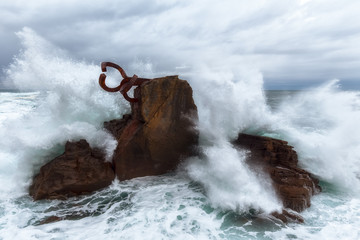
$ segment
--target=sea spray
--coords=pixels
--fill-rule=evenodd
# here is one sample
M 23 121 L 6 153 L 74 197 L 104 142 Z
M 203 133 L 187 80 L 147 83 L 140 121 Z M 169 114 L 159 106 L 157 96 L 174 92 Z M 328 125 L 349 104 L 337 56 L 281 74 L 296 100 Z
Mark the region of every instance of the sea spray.
M 271 185 L 271 181 L 268 177 L 249 169 L 245 161 L 248 153 L 244 150 L 234 148 L 230 142 L 236 138 L 239 132 L 247 130 L 261 129 L 265 128 L 272 118 L 271 113 L 266 103 L 262 88 L 262 75 L 257 71 L 241 67 L 234 69 L 223 67 L 214 69 L 201 64 L 196 72 L 189 76 L 191 84 L 194 90 L 194 96 L 198 109 L 199 114 L 200 146 L 203 156 L 199 158 L 191 159 L 188 163 L 187 169 L 190 177 L 203 185 L 210 200 L 214 206 L 223 209 L 230 209 L 238 213 L 243 213 L 252 210 L 269 213 L 281 209 L 281 205 Z
M 121 99 L 120 94 L 110 94 L 102 90 L 98 85 L 97 81 L 100 71 L 99 66 L 72 60 L 66 53 L 58 49 L 29 29 L 25 28 L 18 34 L 25 48 L 15 58 L 7 72 L 7 76 L 19 90 L 35 91 L 41 91 L 34 104 L 28 114 L 9 121 L 5 118 L 0 131 L 2 136 L 7 136 L 0 144 L 5 153 L 13 156 L 12 165 L 16 165 L 20 168 L 11 175 L 21 187 L 14 187 L 20 192 L 25 192 L 31 178 L 45 162 L 60 154 L 65 141 L 75 141 L 85 137 L 92 147 L 99 147 L 105 150 L 107 160 L 110 160 L 117 143 L 111 135 L 103 129 L 102 122 L 120 117 L 129 110 L 129 106 Z
M 88 139 L 90 145 L 103 148 L 106 152 L 109 160 L 116 144 L 112 136 L 103 130 L 102 125 L 103 121 L 121 117 L 122 114 L 128 112 L 129 108 L 121 98 L 119 94 L 113 94 L 102 91 L 97 82 L 97 78 L 100 72 L 99 66 L 76 61 L 70 58 L 67 53 L 57 48 L 28 28 L 24 28 L 18 35 L 22 41 L 24 49 L 14 60 L 7 72 L 7 77 L 21 90 L 41 90 L 44 94 L 31 114 L 26 117 L 26 121 L 21 118 L 10 124 L 14 128 L 5 130 L 4 135 L 12 136 L 3 144 L 6 149 L 11 150 L 15 146 L 20 146 L 22 150 L 18 152 L 17 161 L 25 160 L 27 164 L 22 164 L 19 173 L 22 177 L 16 177 L 26 183 L 21 189 L 25 190 L 32 175 L 37 172 L 39 167 L 56 154 L 61 152 L 61 146 L 68 140 Z M 236 164 L 240 169 L 244 167 L 243 160 L 244 156 L 227 143 L 236 136 L 238 132 L 255 125 L 260 126 L 265 125 L 270 114 L 267 108 L 262 89 L 262 75 L 258 72 L 244 67 L 236 69 L 232 69 L 225 66 L 212 68 L 205 64 L 197 64 L 186 76 L 193 87 L 195 100 L 199 110 L 199 126 L 204 152 L 209 154 L 218 143 L 221 147 L 217 151 L 223 151 L 229 155 L 229 164 Z M 231 209 L 237 208 L 241 211 L 246 211 L 250 208 L 262 209 L 268 212 L 279 209 L 278 201 L 263 185 L 254 183 L 254 194 L 250 194 L 246 199 L 241 198 L 239 194 L 231 205 Z M 256 201 L 256 192 L 263 192 L 268 193 L 268 204 L 260 207 L 261 203 L 249 204 Z M 132 65 L 134 69 L 143 68 L 145 72 L 152 72 L 152 67 L 150 63 L 138 62 Z M 210 163 L 200 166 L 211 171 L 216 168 L 213 155 L 203 160 Z M 239 192 L 247 192 L 242 189 L 250 186 L 237 181 L 236 186 Z M 248 179 L 256 180 L 255 173 L 245 170 Z M 225 178 L 229 176 L 226 171 L 218 172 L 218 178 Z M 209 194 L 210 198 L 218 205 L 215 194 Z M 193 174 L 189 174 L 198 181 L 203 182 Z M 220 144 L 219 138 L 223 140 L 228 144 Z M 208 142 L 214 143 L 207 147 Z
M 222 138 L 232 140 L 236 138 L 238 133 L 242 131 L 255 128 L 260 129 L 266 127 L 271 117 L 271 114 L 266 102 L 262 87 L 263 81 L 262 74 L 256 70 L 249 67 L 240 65 L 235 69 L 224 65 L 213 67 L 203 64 L 197 64 L 195 70 L 183 75 L 190 80 L 189 81 L 194 91 L 194 98 L 198 107 L 199 117 L 199 121 L 198 126 L 200 130 L 201 137 L 208 140 Z
M 195 158 L 187 168 L 190 177 L 204 185 L 207 195 L 214 206 L 221 209 L 234 211 L 238 213 L 245 213 L 254 210 L 258 213 L 263 212 L 268 214 L 272 212 L 281 210 L 281 203 L 277 198 L 272 188 L 271 179 L 263 174 L 252 172 L 248 167 L 245 162 L 247 155 L 247 151 L 235 149 L 231 144 L 226 141 L 220 141 L 211 147 L 206 147 L 203 149 L 205 157 L 203 159 Z
M 111 239 L 115 238 L 130 239 L 146 237 L 150 239 L 168 238 L 175 239 L 320 239 L 358 239 L 360 201 L 331 189 L 331 183 L 346 187 L 352 180 L 354 190 L 358 189 L 356 180 L 359 151 L 357 128 L 359 108 L 359 92 L 343 92 L 335 88 L 336 84 L 321 87 L 311 92 L 291 96 L 272 113 L 266 104 L 262 88 L 262 78 L 259 72 L 248 69 L 240 64 L 238 69 L 224 66 L 234 59 L 222 58 L 223 65 L 214 67 L 205 63 L 198 67 L 191 67 L 181 78 L 189 80 L 194 90 L 194 97 L 199 110 L 199 126 L 203 156 L 189 161 L 187 175 L 178 174 L 134 179 L 120 183 L 116 182 L 110 187 L 90 195 L 61 201 L 44 201 L 34 202 L 27 194 L 27 186 L 33 175 L 44 162 L 61 153 L 64 141 L 85 138 L 94 146 L 110 146 L 107 152 L 111 153 L 114 141 L 102 128 L 102 121 L 120 117 L 130 109 L 118 94 L 110 94 L 100 90 L 97 84 L 97 77 L 100 72 L 99 66 L 75 61 L 29 29 L 25 29 L 18 35 L 23 39 L 24 48 L 9 69 L 7 77 L 21 90 L 32 90 L 38 92 L 28 94 L 25 101 L 24 93 L 12 93 L 5 97 L 24 98 L 20 101 L 9 100 L 5 108 L 6 117 L 1 116 L 0 133 L 2 140 L 0 144 L 1 159 L 0 239 L 40 239 L 44 238 L 75 239 Z M 247 212 L 255 208 L 256 213 L 278 209 L 278 201 L 271 190 L 267 192 L 266 177 L 264 182 L 244 164 L 247 152 L 240 149 L 234 149 L 229 142 L 240 130 L 277 136 L 291 143 L 298 152 L 300 164 L 327 181 L 321 183 L 325 192 L 313 198 L 312 207 L 304 212 L 305 221 L 304 225 L 291 225 L 265 224 Z M 37 225 L 50 216 L 70 216 L 70 219 L 43 225 Z M 152 71 L 151 64 L 135 64 L 134 68 L 144 67 Z
M 339 81 L 335 80 L 317 88 L 307 91 L 301 92 L 287 101 L 282 103 L 275 114 L 277 121 L 272 124 L 273 130 L 281 134 L 290 144 L 294 146 L 299 155 L 300 165 L 304 167 L 308 170 L 322 179 L 337 185 L 350 191 L 355 193 L 359 191 L 360 187 L 360 181 L 359 177 L 360 171 L 360 143 L 358 123 L 360 122 L 360 96 L 359 92 L 344 91 L 339 90 Z
M 204 193 L 203 187 L 180 174 L 140 178 L 125 181 L 120 183 L 116 182 L 110 187 L 90 195 L 61 201 L 54 200 L 48 201 L 33 201 L 26 193 L 18 194 L 13 194 L 2 191 L 3 186 L 12 182 L 8 178 L 18 168 L 14 165 L 6 164 L 0 173 L 1 177 L 0 222 L 0 237 L 5 240 L 16 239 L 47 239 L 51 238 L 62 239 L 112 239 L 116 238 L 127 239 L 134 239 L 141 238 L 145 235 L 150 239 L 275 239 L 317 239 L 322 238 L 331 240 L 340 239 L 358 239 L 360 235 L 359 230 L 360 224 L 359 217 L 360 203 L 358 199 L 340 193 L 333 185 L 322 182 L 323 192 L 312 198 L 312 206 L 301 214 L 305 219 L 305 224 L 290 224 L 286 226 L 281 224 L 273 223 L 267 219 L 248 214 L 236 214 L 233 210 L 227 211 L 220 207 L 214 208 L 212 201 Z M 67 217 L 69 219 L 42 225 L 37 225 L 51 216 Z M 13 154 L 13 159 L 1 158 L 1 163 L 18 162 Z M 18 185 L 10 185 L 15 190 Z M 16 111 L 15 107 L 8 111 Z M 17 97 L 17 93 L 11 93 Z

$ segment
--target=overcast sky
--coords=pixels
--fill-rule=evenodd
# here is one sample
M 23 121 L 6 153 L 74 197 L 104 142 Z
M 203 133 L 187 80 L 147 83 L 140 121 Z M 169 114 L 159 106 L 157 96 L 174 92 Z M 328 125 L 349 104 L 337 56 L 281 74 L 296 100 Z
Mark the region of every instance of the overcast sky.
M 180 73 L 193 68 L 195 63 L 202 62 L 212 67 L 228 65 L 234 68 L 240 65 L 258 69 L 263 75 L 266 89 L 295 89 L 315 85 L 335 78 L 340 79 L 344 88 L 360 89 L 360 0 L 354 0 L 233 0 L 141 0 L 127 1 L 104 0 L 100 1 L 46 0 L 0 0 L 0 7 L 0 67 L 5 70 L 23 47 L 17 33 L 23 31 L 24 27 L 64 50 L 75 59 L 97 64 L 102 61 L 110 60 L 126 66 L 136 61 L 150 62 L 155 73 Z

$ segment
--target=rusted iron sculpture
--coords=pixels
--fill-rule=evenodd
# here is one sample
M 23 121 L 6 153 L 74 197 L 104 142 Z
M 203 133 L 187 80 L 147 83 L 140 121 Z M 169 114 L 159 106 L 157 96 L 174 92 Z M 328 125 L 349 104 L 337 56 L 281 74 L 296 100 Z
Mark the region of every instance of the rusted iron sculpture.
M 151 79 L 142 78 L 138 78 L 138 76 L 134 74 L 133 77 L 128 77 L 123 69 L 118 65 L 114 63 L 110 62 L 102 62 L 101 65 L 102 72 L 106 72 L 107 71 L 106 67 L 112 67 L 118 70 L 123 78 L 123 79 L 118 87 L 112 88 L 108 87 L 105 83 L 106 76 L 104 73 L 100 74 L 99 79 L 99 83 L 102 88 L 106 91 L 111 92 L 115 92 L 120 91 L 120 92 L 128 102 L 138 102 L 138 99 L 129 97 L 127 93 L 131 88 L 133 86 L 139 86 L 143 83 L 147 81 L 150 81 Z

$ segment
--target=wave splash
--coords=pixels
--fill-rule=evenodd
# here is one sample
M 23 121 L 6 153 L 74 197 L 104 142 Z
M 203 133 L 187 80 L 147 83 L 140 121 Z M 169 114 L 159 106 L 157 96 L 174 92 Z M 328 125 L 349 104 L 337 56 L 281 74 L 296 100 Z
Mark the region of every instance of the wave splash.
M 267 104 L 263 89 L 263 80 L 260 72 L 245 67 L 231 68 L 224 66 L 213 67 L 209 64 L 194 62 L 194 68 L 183 74 L 183 78 L 188 80 L 193 88 L 195 101 L 198 107 L 199 117 L 200 142 L 204 155 L 201 159 L 190 159 L 186 167 L 190 178 L 202 184 L 212 205 L 242 213 L 253 209 L 266 212 L 279 210 L 280 204 L 270 187 L 260 180 L 257 173 L 248 169 L 244 162 L 247 152 L 232 148 L 230 142 L 240 131 L 277 135 L 294 146 L 299 155 L 301 165 L 324 180 L 343 186 L 359 188 L 359 177 L 360 141 L 357 137 L 357 124 L 360 119 L 360 105 L 359 94 L 355 92 L 343 92 L 335 88 L 338 82 L 332 82 L 313 91 L 298 94 L 284 101 L 276 111 L 272 112 Z M 118 118 L 129 111 L 129 107 L 119 94 L 113 94 L 102 91 L 97 82 L 100 71 L 99 66 L 73 60 L 66 53 L 39 36 L 30 29 L 25 28 L 18 34 L 25 49 L 15 59 L 7 71 L 7 76 L 16 87 L 23 91 L 38 91 L 35 104 L 30 112 L 11 121 L 2 121 L 0 134 L 7 137 L 0 144 L 4 155 L 9 159 L 1 169 L 12 169 L 1 175 L 1 179 L 9 183 L 1 190 L 24 194 L 31 178 L 41 165 L 63 150 L 59 147 L 69 140 L 87 139 L 91 145 L 105 149 L 109 160 L 117 142 L 102 127 L 103 121 Z M 13 175 L 14 170 L 16 181 L 5 180 Z
M 277 120 L 272 125 L 272 130 L 284 136 L 294 146 L 300 157 L 300 162 L 302 166 L 325 181 L 335 184 L 340 188 L 345 188 L 345 191 L 356 193 L 360 188 L 360 128 L 357 126 L 360 121 L 360 93 L 356 91 L 340 91 L 339 80 L 333 80 L 313 90 L 301 92 L 283 102 L 279 107 L 275 114 Z
M 129 107 L 120 96 L 102 91 L 97 82 L 100 71 L 99 66 L 77 61 L 70 58 L 66 52 L 58 48 L 39 36 L 29 28 L 24 28 L 18 35 L 23 45 L 23 51 L 16 57 L 6 73 L 9 80 L 19 89 L 23 91 L 38 91 L 39 95 L 34 108 L 30 113 L 10 123 L 5 122 L 2 134 L 10 137 L 1 145 L 10 155 L 14 146 L 21 148 L 13 159 L 15 164 L 21 166 L 18 171 L 17 182 L 25 182 L 19 194 L 25 193 L 30 180 L 33 175 L 42 164 L 61 152 L 61 146 L 68 140 L 76 140 L 82 138 L 86 138 L 92 146 L 104 148 L 109 159 L 116 146 L 116 142 L 110 134 L 103 130 L 102 121 L 118 118 L 123 114 L 129 111 Z M 262 76 L 258 71 L 241 68 L 235 70 L 224 67 L 212 68 L 205 64 L 194 63 L 196 71 L 191 70 L 183 75 L 193 87 L 195 100 L 199 110 L 199 129 L 201 133 L 201 144 L 206 157 L 197 163 L 190 161 L 188 166 L 189 176 L 203 184 L 208 191 L 210 199 L 214 205 L 221 205 L 226 209 L 232 209 L 240 212 L 249 210 L 249 208 L 272 210 L 279 208 L 278 200 L 271 194 L 263 196 L 270 201 L 265 207 L 256 201 L 258 192 L 268 192 L 256 179 L 255 174 L 246 168 L 243 162 L 245 155 L 240 151 L 233 149 L 229 144 L 229 140 L 235 137 L 238 132 L 254 124 L 260 126 L 266 124 L 262 115 L 269 114 L 262 88 Z M 224 180 L 223 184 L 228 186 L 228 191 L 220 190 L 215 183 L 207 186 L 207 178 L 212 178 L 205 173 L 216 170 L 216 152 L 223 152 L 223 171 L 218 171 L 217 177 Z M 237 180 L 232 182 L 227 171 L 232 165 L 236 165 L 238 176 L 234 176 Z M 238 189 L 235 197 L 229 197 L 233 189 Z M 201 176 L 195 173 L 196 168 L 200 168 Z M 220 201 L 216 196 L 220 194 L 225 197 Z M 247 199 L 240 197 L 242 193 L 247 193 Z M 143 66 L 149 68 L 147 64 Z
M 12 170 L 14 165 L 18 167 L 15 174 L 9 171 L 12 184 L 3 188 L 22 194 L 26 192 L 31 178 L 45 162 L 62 152 L 62 146 L 69 140 L 87 139 L 91 146 L 104 149 L 107 159 L 111 158 L 112 153 L 116 147 L 117 143 L 113 137 L 102 128 L 103 121 L 117 118 L 127 111 L 128 107 L 119 96 L 106 93 L 99 88 L 96 79 L 100 72 L 99 67 L 91 64 L 75 61 L 69 57 L 66 53 L 39 36 L 29 28 L 25 28 L 18 34 L 24 48 L 9 67 L 6 73 L 8 79 L 21 91 L 37 91 L 33 96 L 33 104 L 30 108 L 29 113 L 23 115 L 9 121 L 4 120 L 1 124 L 0 135 L 5 136 L 0 144 L 3 154 L 10 158 L 9 166 Z M 7 108 L 15 111 L 18 106 L 15 101 L 13 106 Z M 6 175 L 4 179 L 10 178 Z
M 208 197 L 213 205 L 222 209 L 234 211 L 238 213 L 245 213 L 251 210 L 268 213 L 281 210 L 281 205 L 274 192 L 269 180 L 264 176 L 259 176 L 260 174 L 249 169 L 245 162 L 247 151 L 234 148 L 231 143 L 241 131 L 265 129 L 273 118 L 267 105 L 262 87 L 263 83 L 262 75 L 257 71 L 241 67 L 234 69 L 223 67 L 213 68 L 203 65 L 196 67 L 200 70 L 188 77 L 194 90 L 194 96 L 198 109 L 199 115 L 200 145 L 204 157 L 190 160 L 186 168 L 190 177 L 204 186 Z

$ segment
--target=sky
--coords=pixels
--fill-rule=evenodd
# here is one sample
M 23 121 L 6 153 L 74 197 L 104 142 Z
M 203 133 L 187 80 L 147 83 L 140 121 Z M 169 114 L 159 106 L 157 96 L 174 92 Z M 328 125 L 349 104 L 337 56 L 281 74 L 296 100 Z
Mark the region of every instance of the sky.
M 179 74 L 194 70 L 197 66 L 204 64 L 211 68 L 225 68 L 235 69 L 239 67 L 259 70 L 262 74 L 265 89 L 300 89 L 314 86 L 333 79 L 339 79 L 344 89 L 360 89 L 360 0 L 259 0 L 255 1 L 235 0 L 138 0 L 131 1 L 115 0 L 92 1 L 56 0 L 1 0 L 0 5 L 0 66 L 1 70 L 0 79 L 6 79 L 5 72 L 15 57 L 24 50 L 23 33 L 27 31 L 39 36 L 64 51 L 74 59 L 95 64 L 105 61 L 113 61 L 122 66 L 128 66 L 135 62 L 141 62 L 150 65 L 154 74 Z

